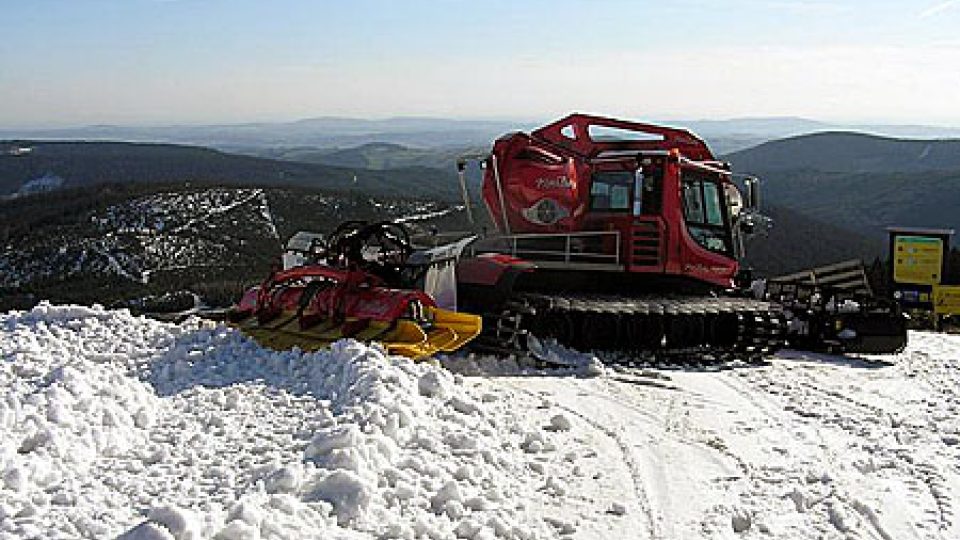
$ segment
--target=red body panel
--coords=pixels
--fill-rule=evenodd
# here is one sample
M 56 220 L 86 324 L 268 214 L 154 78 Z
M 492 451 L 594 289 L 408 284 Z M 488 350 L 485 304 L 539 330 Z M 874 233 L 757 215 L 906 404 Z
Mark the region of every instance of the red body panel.
M 342 270 L 324 266 L 304 266 L 273 274 L 261 285 L 248 290 L 238 304 L 237 311 L 256 314 L 266 320 L 282 312 L 298 311 L 304 294 L 312 281 L 322 280 L 330 285 L 317 289 L 303 310 L 303 321 L 326 319 L 342 320 L 350 318 L 374 321 L 391 322 L 403 317 L 412 301 L 418 301 L 424 306 L 435 306 L 433 299 L 423 291 L 386 288 L 377 277 L 361 271 Z
M 460 283 L 494 286 L 498 283 L 505 273 L 514 270 L 525 272 L 531 271 L 535 268 L 532 263 L 509 255 L 498 253 L 485 253 L 474 257 L 461 260 L 457 266 L 457 278 Z
M 692 238 L 685 221 L 681 196 L 681 174 L 696 171 L 693 161 L 720 167 L 704 142 L 685 130 L 584 115 L 574 114 L 530 133 L 516 133 L 497 139 L 485 170 L 482 196 L 498 231 L 504 234 L 544 233 L 568 233 L 588 231 L 618 231 L 621 239 L 620 258 L 628 272 L 669 274 L 687 277 L 721 287 L 731 287 L 739 266 L 734 256 L 705 249 Z M 602 211 L 590 208 L 593 178 L 596 173 L 615 172 L 635 174 L 638 169 L 647 177 L 661 178 L 661 189 L 655 212 L 636 210 L 633 202 L 640 184 L 630 187 L 631 208 L 626 211 Z M 608 128 L 643 136 L 643 140 L 612 140 L 591 137 L 593 127 Z M 698 172 L 712 175 L 721 185 L 730 183 L 729 175 L 722 171 L 705 173 L 701 165 Z

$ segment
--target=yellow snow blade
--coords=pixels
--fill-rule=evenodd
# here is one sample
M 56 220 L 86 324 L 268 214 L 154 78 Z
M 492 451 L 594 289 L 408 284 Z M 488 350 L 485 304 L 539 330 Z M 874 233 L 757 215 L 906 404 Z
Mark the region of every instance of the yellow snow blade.
M 382 341 L 384 345 L 390 353 L 403 355 L 413 359 L 416 359 L 430 354 L 428 344 L 427 346 L 428 337 L 422 328 L 417 324 L 409 320 L 402 319 L 397 321 L 394 331 L 384 337 Z
M 454 352 L 476 337 L 481 331 L 481 317 L 475 315 L 450 311 L 437 308 L 428 308 L 433 322 L 430 329 L 426 331 L 414 322 L 406 320 L 399 320 L 396 335 L 386 337 L 383 341 L 388 350 L 392 353 L 418 359 L 430 356 L 439 352 Z
M 473 314 L 451 311 L 438 308 L 432 308 L 433 322 L 436 327 L 447 328 L 453 331 L 456 336 L 454 340 L 447 344 L 441 349 L 445 352 L 452 352 L 460 348 L 478 336 L 482 329 L 481 317 Z
M 363 325 L 362 321 L 351 319 L 338 324 L 328 320 L 306 329 L 301 329 L 299 320 L 295 313 L 283 313 L 261 325 L 254 315 L 232 325 L 265 347 L 277 350 L 284 350 L 297 347 L 305 351 L 313 351 L 324 348 L 340 338 L 349 337 L 365 342 L 380 341 L 390 353 L 402 355 L 416 360 L 441 352 L 452 352 L 460 348 L 478 335 L 481 329 L 481 318 L 475 315 L 444 310 L 439 308 L 428 308 L 432 322 L 426 330 L 414 321 L 402 318 L 392 323 L 372 320 L 360 330 L 348 335 L 344 330 L 352 325 Z

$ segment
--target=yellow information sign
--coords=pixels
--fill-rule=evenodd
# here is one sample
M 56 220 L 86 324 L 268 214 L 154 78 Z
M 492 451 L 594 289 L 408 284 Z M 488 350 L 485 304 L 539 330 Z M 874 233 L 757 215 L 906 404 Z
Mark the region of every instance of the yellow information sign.
M 904 235 L 894 237 L 894 282 L 928 285 L 940 284 L 943 261 L 943 241 L 939 238 L 923 236 L 915 236 Z
M 955 286 L 935 285 L 933 288 L 933 298 L 934 312 L 938 315 L 960 315 L 960 286 Z

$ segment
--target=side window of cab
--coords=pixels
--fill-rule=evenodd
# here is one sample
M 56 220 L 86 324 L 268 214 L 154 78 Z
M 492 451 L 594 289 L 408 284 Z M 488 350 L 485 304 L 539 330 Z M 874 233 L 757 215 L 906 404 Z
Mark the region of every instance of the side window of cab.
M 607 172 L 597 172 L 593 174 L 590 192 L 590 210 L 613 212 L 629 212 L 631 208 L 631 200 L 630 195 L 634 177 L 632 173 L 627 171 L 611 171 Z

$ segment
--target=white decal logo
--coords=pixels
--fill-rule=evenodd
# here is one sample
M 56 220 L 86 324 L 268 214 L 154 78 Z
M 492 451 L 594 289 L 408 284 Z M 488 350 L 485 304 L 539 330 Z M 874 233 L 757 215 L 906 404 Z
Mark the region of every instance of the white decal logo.
M 545 190 L 554 189 L 570 189 L 574 186 L 572 182 L 567 176 L 562 176 L 551 178 L 546 177 L 538 178 L 535 182 L 537 188 Z

